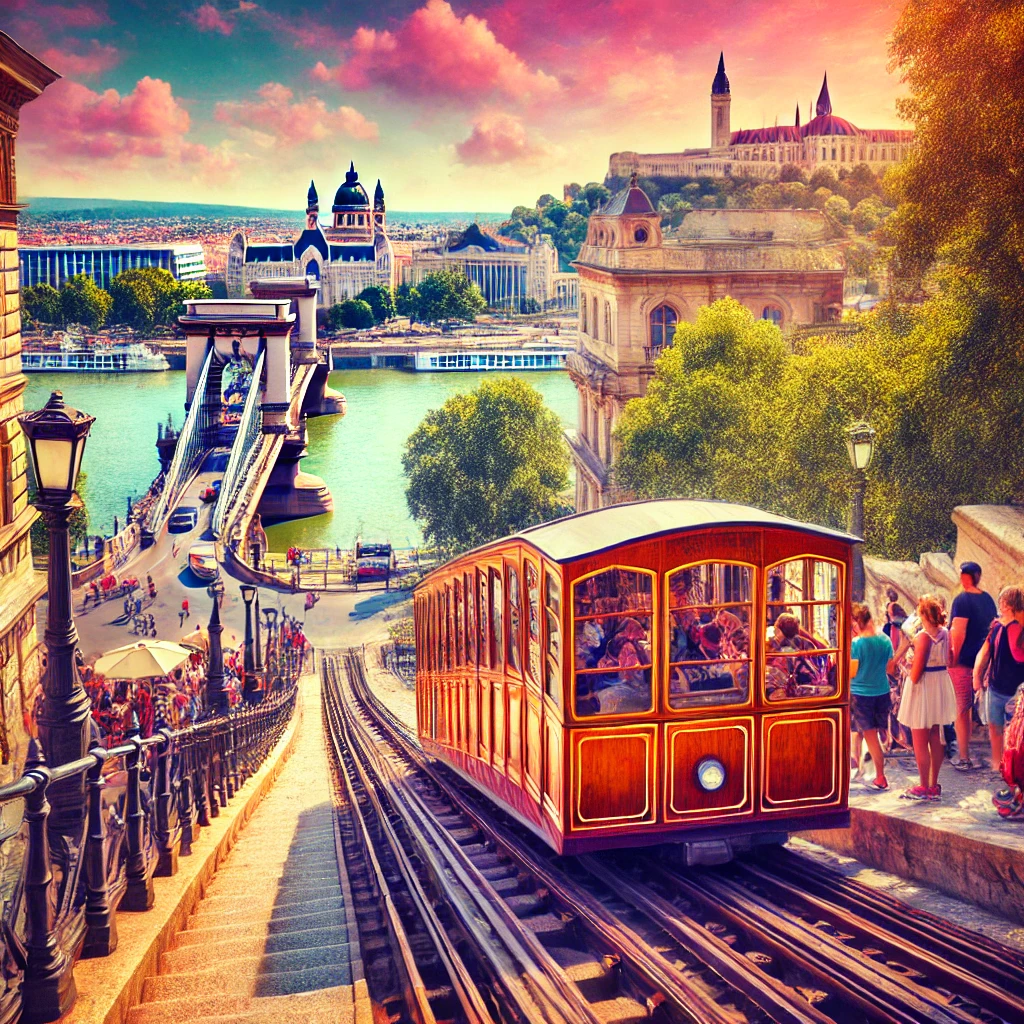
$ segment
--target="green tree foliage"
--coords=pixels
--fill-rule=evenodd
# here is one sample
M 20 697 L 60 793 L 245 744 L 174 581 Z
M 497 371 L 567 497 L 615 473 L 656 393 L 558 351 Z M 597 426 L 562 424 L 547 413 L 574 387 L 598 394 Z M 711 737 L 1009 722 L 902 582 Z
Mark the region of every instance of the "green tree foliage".
M 396 315 L 404 317 L 409 317 L 414 320 L 416 316 L 419 298 L 418 290 L 413 286 L 407 283 L 402 283 L 395 289 L 395 301 Z
M 326 318 L 330 327 L 336 330 L 341 328 L 356 329 L 367 329 L 373 327 L 376 321 L 370 304 L 362 299 L 349 299 L 333 305 L 327 312 Z
M 461 551 L 562 514 L 560 495 L 568 485 L 569 458 L 556 414 L 546 407 L 539 392 L 523 379 L 512 377 L 500 380 L 485 380 L 473 391 L 451 397 L 439 408 L 430 411 L 407 441 L 402 466 L 408 480 L 407 499 L 411 514 L 422 523 L 427 540 L 449 551 Z
M 212 292 L 204 282 L 178 282 L 168 270 L 161 268 L 133 268 L 121 272 L 112 279 L 110 289 L 112 307 L 110 318 L 112 323 L 129 326 L 141 331 L 151 330 L 155 326 L 173 326 L 182 311 L 185 300 L 212 297 Z
M 849 203 L 842 195 L 833 195 L 827 199 L 824 205 L 824 212 L 840 224 L 845 225 L 850 223 L 851 215 L 851 208 Z
M 98 287 L 91 277 L 80 273 L 67 279 L 61 289 L 62 321 L 66 324 L 80 324 L 94 330 L 104 326 L 111 311 L 112 301 L 110 294 Z
M 910 88 L 910 96 L 899 103 L 899 113 L 915 123 L 916 144 L 909 158 L 893 172 L 893 184 L 903 205 L 885 225 L 896 246 L 897 269 L 912 277 L 940 257 L 977 270 L 983 282 L 1016 316 L 1024 303 L 1024 150 L 1024 108 L 1020 94 L 1024 40 L 1024 20 L 1018 0 L 992 0 L 986 3 L 957 0 L 909 0 L 896 26 L 891 43 L 891 63 Z
M 867 419 L 876 430 L 876 453 L 869 472 L 865 530 L 868 550 L 890 558 L 915 558 L 924 550 L 953 550 L 956 533 L 949 514 L 957 504 L 1019 500 L 1024 496 L 1024 449 L 1009 426 L 1024 417 L 1024 380 L 1014 359 L 1005 357 L 1005 337 L 992 336 L 996 319 L 991 299 L 958 277 L 941 296 L 915 308 L 886 303 L 861 318 L 862 331 L 847 345 L 824 339 L 810 342 L 805 355 L 792 355 L 775 326 L 759 319 L 730 298 L 701 309 L 695 324 L 679 324 L 673 345 L 660 357 L 645 397 L 628 403 L 617 431 L 621 451 L 614 470 L 618 482 L 645 498 L 674 495 L 734 500 L 841 529 L 847 524 L 851 478 L 843 431 L 854 420 Z
M 75 491 L 82 500 L 72 511 L 69 518 L 69 535 L 72 552 L 80 548 L 88 535 L 88 516 L 85 498 L 86 494 L 87 475 L 80 470 Z M 49 531 L 42 517 L 38 517 L 30 529 L 30 546 L 33 554 L 44 556 L 49 555 Z M 34 504 L 37 498 L 37 487 L 30 469 L 28 487 L 28 502 Z
M 479 289 L 463 272 L 451 268 L 427 274 L 417 287 L 416 319 L 426 323 L 433 323 L 448 320 L 474 321 L 477 314 L 486 309 L 486 303 Z
M 609 189 L 597 182 L 591 182 L 582 187 L 575 183 L 566 188 L 570 201 L 562 202 L 549 195 L 540 196 L 534 209 L 524 206 L 516 206 L 511 212 L 510 218 L 500 226 L 501 235 L 522 243 L 533 243 L 542 235 L 548 235 L 559 254 L 560 266 L 566 269 L 577 256 L 586 235 L 589 215 L 611 197 Z
M 380 324 L 394 318 L 396 314 L 395 301 L 390 289 L 384 286 L 374 285 L 366 288 L 355 297 L 365 302 L 370 306 L 376 323 Z
M 28 320 L 35 324 L 44 324 L 58 326 L 63 324 L 63 311 L 60 292 L 49 284 L 45 283 L 27 287 L 22 290 L 21 297 L 22 310 Z

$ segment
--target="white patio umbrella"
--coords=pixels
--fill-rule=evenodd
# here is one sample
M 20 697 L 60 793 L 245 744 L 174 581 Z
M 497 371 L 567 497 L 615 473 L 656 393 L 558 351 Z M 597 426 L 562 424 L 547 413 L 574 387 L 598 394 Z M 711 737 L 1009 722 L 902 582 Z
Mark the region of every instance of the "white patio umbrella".
M 109 678 L 134 680 L 165 676 L 185 662 L 192 652 L 188 649 L 172 642 L 159 640 L 150 640 L 126 645 L 106 653 L 97 660 L 94 667 L 95 672 Z

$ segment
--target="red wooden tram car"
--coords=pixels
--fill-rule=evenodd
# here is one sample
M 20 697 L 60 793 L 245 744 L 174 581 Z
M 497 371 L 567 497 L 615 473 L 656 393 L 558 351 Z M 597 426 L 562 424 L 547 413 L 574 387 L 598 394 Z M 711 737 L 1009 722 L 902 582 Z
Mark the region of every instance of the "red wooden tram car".
M 849 822 L 849 615 L 852 536 L 739 505 L 709 501 L 670 499 L 617 505 L 561 519 L 481 547 L 433 571 L 415 591 L 418 733 L 424 748 L 488 794 L 561 853 L 664 842 L 685 842 L 690 863 L 720 861 L 757 842 L 778 841 L 788 830 L 846 826 Z

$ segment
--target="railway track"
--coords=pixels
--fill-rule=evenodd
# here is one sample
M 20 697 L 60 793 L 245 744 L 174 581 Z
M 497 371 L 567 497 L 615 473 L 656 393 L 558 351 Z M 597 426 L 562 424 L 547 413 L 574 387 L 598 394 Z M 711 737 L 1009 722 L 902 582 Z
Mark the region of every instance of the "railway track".
M 431 847 L 431 852 L 407 850 L 414 862 L 432 862 L 431 878 L 422 890 L 439 900 L 468 900 L 458 930 L 460 950 L 474 950 L 468 974 L 476 979 L 481 1005 L 496 1020 L 638 1021 L 646 1017 L 704 1024 L 816 1024 L 1014 1023 L 1024 1019 L 1024 955 L 916 911 L 783 851 L 758 861 L 713 871 L 682 870 L 664 855 L 634 851 L 562 859 L 444 768 L 424 755 L 404 724 L 374 698 L 365 680 L 361 658 L 352 653 L 325 659 L 327 713 L 342 723 L 336 732 L 369 780 L 371 768 L 378 773 L 382 812 Z M 487 906 L 508 928 L 503 954 L 495 956 L 471 926 Z M 545 978 L 561 999 L 538 999 L 528 983 L 534 973 Z M 458 876 L 462 891 L 447 889 L 444 878 Z M 524 978 L 529 998 L 515 990 Z M 511 955 L 517 945 L 526 955 Z

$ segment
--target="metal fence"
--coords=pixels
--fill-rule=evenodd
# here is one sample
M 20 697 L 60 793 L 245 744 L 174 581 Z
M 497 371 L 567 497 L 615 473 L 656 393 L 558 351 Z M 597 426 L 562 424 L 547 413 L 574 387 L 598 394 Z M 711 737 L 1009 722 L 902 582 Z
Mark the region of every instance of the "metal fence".
M 46 766 L 39 743 L 33 739 L 21 779 L 0 788 L 0 810 L 5 826 L 0 834 L 0 864 L 5 872 L 0 930 L 0 1021 L 39 1024 L 57 1020 L 75 1000 L 74 959 L 109 955 L 117 947 L 117 912 L 150 910 L 154 903 L 153 877 L 175 874 L 178 855 L 188 855 L 200 829 L 207 826 L 271 752 L 293 715 L 298 687 L 293 683 L 285 690 L 268 696 L 261 704 L 204 721 L 176 732 L 165 729 L 143 740 L 136 721 L 125 743 L 107 750 L 97 745 L 83 759 L 53 767 Z M 79 814 L 61 818 L 61 830 L 49 827 L 55 788 L 64 787 L 58 802 L 64 810 L 80 796 Z

